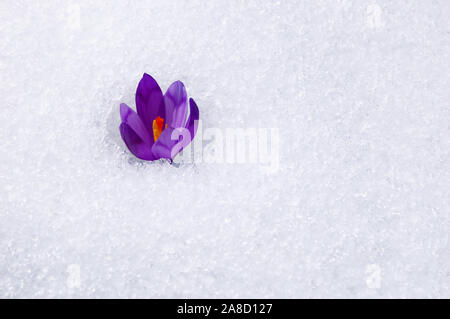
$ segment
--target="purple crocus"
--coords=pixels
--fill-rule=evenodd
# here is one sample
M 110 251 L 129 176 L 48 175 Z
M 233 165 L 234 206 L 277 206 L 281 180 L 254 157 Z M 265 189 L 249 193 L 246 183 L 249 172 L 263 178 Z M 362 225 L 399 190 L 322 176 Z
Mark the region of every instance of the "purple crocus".
M 197 122 L 199 118 L 199 110 L 196 104 L 192 98 L 189 99 L 190 112 L 188 117 L 187 95 L 184 85 L 181 81 L 177 81 L 171 84 L 164 95 L 156 81 L 149 75 L 145 72 L 136 90 L 136 105 L 137 113 L 124 103 L 120 104 L 120 114 L 122 122 L 120 126 L 120 132 L 123 140 L 130 151 L 137 157 L 143 160 L 153 161 L 162 158 L 166 158 L 172 160 L 185 147 L 189 144 L 194 137 L 197 129 Z

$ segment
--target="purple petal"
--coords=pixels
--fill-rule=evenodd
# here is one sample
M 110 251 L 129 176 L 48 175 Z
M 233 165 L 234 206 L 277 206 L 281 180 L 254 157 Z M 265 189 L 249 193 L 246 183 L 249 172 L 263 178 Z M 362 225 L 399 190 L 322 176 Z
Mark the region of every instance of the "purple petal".
M 148 160 L 153 160 L 155 159 L 151 150 L 153 143 L 153 139 L 149 133 L 146 127 L 137 114 L 130 108 L 125 104 L 120 104 L 120 113 L 122 121 L 120 128 L 121 136 L 129 150 L 137 157 L 141 159 Z
M 190 134 L 188 129 L 182 128 L 176 128 L 168 127 L 163 131 L 158 139 L 154 144 L 152 148 L 155 157 L 159 158 L 163 158 L 172 159 L 185 147 L 190 143 L 191 139 Z M 173 134 L 174 139 L 171 138 Z
M 169 127 L 177 128 L 179 127 L 183 127 L 186 119 L 187 111 L 187 96 L 186 91 L 184 85 L 181 81 L 176 81 L 169 87 L 164 96 L 165 112 L 165 123 L 167 123 Z
M 154 119 L 160 114 L 160 108 L 165 106 L 162 104 L 163 98 L 162 92 L 156 81 L 148 74 L 144 73 L 144 74 L 137 88 L 136 95 L 136 106 L 137 112 L 146 126 L 149 131 L 152 131 L 152 127 Z
M 153 138 L 150 134 L 148 130 L 140 118 L 137 113 L 125 104 L 123 102 L 120 106 L 120 113 L 122 122 L 127 124 L 140 138 L 143 142 L 147 144 L 151 147 L 153 143 Z
M 123 140 L 130 151 L 133 154 L 138 158 L 145 160 L 154 160 L 155 158 L 148 144 L 143 141 L 129 125 L 125 123 L 121 123 L 120 128 L 120 132 Z
M 198 126 L 196 122 L 197 121 L 199 120 L 199 110 L 197 105 L 194 100 L 191 98 L 189 99 L 190 109 L 190 114 L 185 127 L 189 130 L 191 138 L 191 140 L 193 140 L 195 136 Z

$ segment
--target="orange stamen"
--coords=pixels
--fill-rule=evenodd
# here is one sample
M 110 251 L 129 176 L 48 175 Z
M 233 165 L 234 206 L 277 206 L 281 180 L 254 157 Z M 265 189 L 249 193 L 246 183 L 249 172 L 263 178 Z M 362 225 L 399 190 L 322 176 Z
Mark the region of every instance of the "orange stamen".
M 153 122 L 153 127 L 154 141 L 156 142 L 163 130 L 163 127 L 164 119 L 158 116 Z

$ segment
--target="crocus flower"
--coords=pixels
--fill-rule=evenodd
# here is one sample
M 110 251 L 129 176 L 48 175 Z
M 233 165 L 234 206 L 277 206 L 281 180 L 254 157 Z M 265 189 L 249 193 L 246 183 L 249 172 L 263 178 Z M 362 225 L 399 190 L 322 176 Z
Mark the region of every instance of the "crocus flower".
M 153 161 L 162 158 L 166 158 L 172 161 L 175 156 L 185 147 L 191 142 L 195 135 L 197 127 L 197 122 L 199 118 L 199 110 L 196 104 L 192 98 L 189 99 L 189 105 L 190 111 L 188 117 L 187 95 L 184 85 L 181 81 L 177 81 L 171 84 L 164 95 L 156 81 L 149 74 L 144 74 L 137 88 L 135 100 L 137 113 L 124 103 L 120 104 L 120 114 L 122 122 L 120 126 L 120 132 L 123 140 L 130 151 L 137 157 L 143 160 Z

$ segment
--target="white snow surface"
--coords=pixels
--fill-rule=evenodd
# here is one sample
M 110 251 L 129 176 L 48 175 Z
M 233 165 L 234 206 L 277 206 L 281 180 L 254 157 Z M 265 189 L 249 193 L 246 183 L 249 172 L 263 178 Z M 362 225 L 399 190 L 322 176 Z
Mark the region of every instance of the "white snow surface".
M 450 297 L 450 2 L 446 0 L 422 1 L 311 0 L 307 1 L 217 0 L 161 1 L 8 1 L 0 1 L 0 147 L 0 297 L 13 298 L 194 297 L 311 298 Z M 268 176 L 253 164 L 212 164 L 204 163 L 172 165 L 165 161 L 145 162 L 133 158 L 119 136 L 119 103 L 124 102 L 135 108 L 134 93 L 143 72 L 153 75 L 164 90 L 175 80 L 182 80 L 199 106 L 203 127 L 278 128 L 280 140 L 280 170 Z

